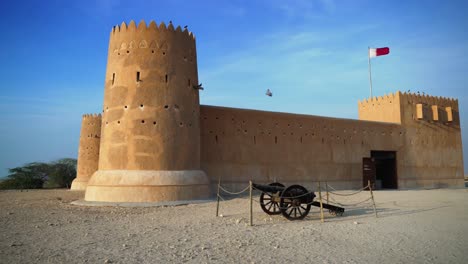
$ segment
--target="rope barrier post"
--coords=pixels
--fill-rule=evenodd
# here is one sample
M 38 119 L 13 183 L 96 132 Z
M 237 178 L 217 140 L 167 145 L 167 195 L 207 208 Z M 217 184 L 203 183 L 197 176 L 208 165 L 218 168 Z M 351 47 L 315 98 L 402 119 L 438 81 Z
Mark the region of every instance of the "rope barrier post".
M 318 183 L 318 188 L 319 196 L 320 206 L 321 220 L 322 224 L 324 221 L 323 206 L 321 193 L 321 189 L 320 180 Z
M 375 202 L 372 189 L 371 184 L 369 179 L 368 181 L 368 185 L 370 192 L 373 203 L 373 207 L 375 216 L 376 218 L 378 217 L 377 214 Z
M 253 226 L 253 207 L 252 190 L 252 181 L 249 181 L 249 185 L 250 197 L 250 226 Z
M 216 213 L 216 217 L 220 216 L 219 215 L 219 210 L 220 194 L 220 176 L 218 179 L 217 194 L 217 202 Z
M 325 185 L 326 189 L 326 196 L 327 204 L 329 204 L 329 195 L 328 188 L 328 184 L 329 183 L 325 182 L 326 186 Z

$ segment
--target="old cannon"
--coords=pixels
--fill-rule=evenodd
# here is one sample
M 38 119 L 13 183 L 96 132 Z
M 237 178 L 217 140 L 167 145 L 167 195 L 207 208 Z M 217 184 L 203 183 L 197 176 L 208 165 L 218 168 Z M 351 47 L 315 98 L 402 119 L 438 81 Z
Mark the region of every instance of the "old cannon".
M 260 206 L 264 212 L 270 215 L 274 215 L 281 214 L 289 220 L 299 220 L 305 218 L 309 213 L 311 206 L 320 207 L 320 202 L 316 201 L 313 201 L 316 196 L 314 192 L 310 192 L 304 187 L 300 185 L 292 185 L 286 188 L 283 184 L 276 182 L 268 185 L 252 184 L 252 187 L 262 192 L 260 196 Z M 331 214 L 341 216 L 344 212 L 344 208 L 321 202 L 324 209 L 328 209 Z

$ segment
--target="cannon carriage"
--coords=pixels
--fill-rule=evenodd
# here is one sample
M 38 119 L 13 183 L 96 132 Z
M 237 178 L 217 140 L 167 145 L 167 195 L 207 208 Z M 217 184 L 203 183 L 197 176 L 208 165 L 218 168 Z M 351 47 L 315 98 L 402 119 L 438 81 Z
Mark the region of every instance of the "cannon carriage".
M 252 183 L 252 187 L 262 192 L 260 196 L 260 206 L 264 212 L 270 215 L 276 215 L 281 214 L 289 220 L 301 220 L 307 216 L 312 206 L 320 207 L 320 202 L 316 201 L 313 201 L 316 196 L 314 192 L 310 192 L 304 187 L 300 185 L 293 185 L 286 187 L 283 184 L 276 182 L 266 185 Z M 343 215 L 345 209 L 344 208 L 322 202 L 322 207 L 328 209 L 331 214 L 339 216 Z

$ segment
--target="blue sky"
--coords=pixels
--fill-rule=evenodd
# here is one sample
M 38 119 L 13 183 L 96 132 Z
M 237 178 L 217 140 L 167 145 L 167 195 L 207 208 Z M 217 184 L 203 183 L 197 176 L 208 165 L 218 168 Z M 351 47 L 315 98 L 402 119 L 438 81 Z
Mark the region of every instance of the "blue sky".
M 465 54 L 468 47 L 468 26 L 468 1 L 421 1 L 315 0 L 181 1 L 120 1 L 116 0 L 78 1 L 45 0 L 39 1 L 3 0 L 0 4 L 0 21 L 2 26 L 0 48 L 0 176 L 7 175 L 7 169 L 34 161 L 49 161 L 65 157 L 76 157 L 82 114 L 101 112 L 109 33 L 112 27 L 124 21 L 169 21 L 182 26 L 186 25 L 196 34 L 199 78 L 205 88 L 201 93 L 201 103 L 205 104 L 357 119 L 357 101 L 369 96 L 367 57 L 367 47 L 390 47 L 392 54 L 372 60 L 374 95 L 410 90 L 434 95 L 459 98 L 466 167 L 468 160 L 467 121 L 468 94 L 465 90 L 468 82 L 468 62 Z M 274 92 L 271 98 L 263 95 L 267 87 Z

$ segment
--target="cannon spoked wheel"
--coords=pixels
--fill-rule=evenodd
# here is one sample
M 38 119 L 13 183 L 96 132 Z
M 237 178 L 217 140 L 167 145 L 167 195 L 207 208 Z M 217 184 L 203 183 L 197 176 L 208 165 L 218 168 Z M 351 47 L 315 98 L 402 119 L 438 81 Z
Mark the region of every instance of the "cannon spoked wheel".
M 281 214 L 289 220 L 300 220 L 306 217 L 310 211 L 311 205 L 307 203 L 307 195 L 308 191 L 305 187 L 298 185 L 292 185 L 287 188 L 282 192 L 280 200 L 280 204 Z
M 260 196 L 260 205 L 263 211 L 268 214 L 271 215 L 276 215 L 281 213 L 279 204 L 280 198 L 280 194 L 279 192 L 275 193 L 272 193 L 262 192 Z M 269 184 L 269 186 L 275 186 L 284 187 L 284 185 L 280 183 L 276 182 Z
M 330 209 L 329 212 L 331 215 L 340 216 L 342 216 L 344 213 L 344 211 L 340 210 L 334 210 Z

